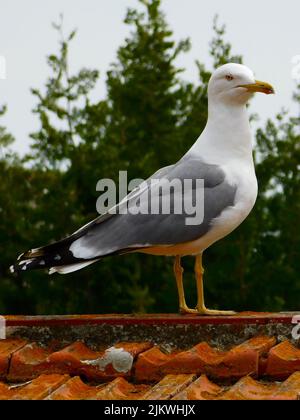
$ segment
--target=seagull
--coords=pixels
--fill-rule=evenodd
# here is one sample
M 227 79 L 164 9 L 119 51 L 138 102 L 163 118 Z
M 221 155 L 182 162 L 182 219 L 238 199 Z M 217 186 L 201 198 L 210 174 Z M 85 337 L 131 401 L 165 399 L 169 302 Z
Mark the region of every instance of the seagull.
M 175 164 L 159 170 L 140 186 L 134 190 L 117 205 L 114 212 L 108 212 L 89 223 L 68 237 L 58 242 L 39 248 L 30 250 L 20 256 L 18 260 L 11 268 L 11 272 L 24 272 L 31 269 L 48 268 L 50 274 L 56 273 L 65 274 L 75 272 L 108 256 L 126 254 L 135 252 L 161 256 L 175 257 L 174 271 L 178 292 L 180 314 L 186 314 L 219 316 L 234 315 L 233 311 L 210 310 L 206 308 L 204 298 L 202 255 L 205 250 L 232 232 L 248 217 L 256 202 L 258 191 L 258 187 L 253 158 L 253 147 L 247 107 L 247 103 L 254 93 L 275 94 L 274 88 L 270 84 L 256 80 L 252 71 L 244 65 L 229 63 L 218 68 L 212 75 L 208 85 L 208 118 L 206 127 L 192 148 Z M 136 210 L 138 201 L 141 209 L 149 208 L 148 197 L 156 203 L 160 199 L 173 199 L 173 203 L 183 202 L 184 190 L 170 190 L 165 195 L 157 185 L 175 180 L 191 180 L 190 188 L 186 188 L 187 195 L 203 198 L 195 204 L 202 208 L 202 216 L 197 223 L 187 223 L 187 211 L 178 212 L 170 211 L 168 215 L 161 211 L 155 212 L 119 211 L 125 208 Z M 186 256 L 195 256 L 195 277 L 197 288 L 197 305 L 195 309 L 188 308 L 185 299 L 181 259 Z

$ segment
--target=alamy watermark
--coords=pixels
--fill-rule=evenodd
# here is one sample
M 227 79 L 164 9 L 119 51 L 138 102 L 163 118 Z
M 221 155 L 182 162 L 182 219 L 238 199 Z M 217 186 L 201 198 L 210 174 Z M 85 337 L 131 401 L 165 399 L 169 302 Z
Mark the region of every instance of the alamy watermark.
M 296 55 L 294 57 L 293 56 L 291 61 L 292 67 L 292 79 L 296 81 L 298 83 L 300 83 L 300 55 Z
M 0 55 L 0 80 L 6 80 L 6 58 L 4 56 Z
M 6 321 L 4 317 L 0 316 L 0 340 L 2 340 L 6 339 Z
M 128 175 L 126 171 L 119 171 L 119 188 L 112 179 L 102 179 L 97 183 L 96 190 L 102 193 L 97 200 L 96 207 L 99 214 L 108 214 L 155 215 L 184 215 L 186 225 L 199 225 L 203 223 L 204 217 L 204 179 L 182 179 L 152 178 L 146 181 L 141 179 L 134 179 L 128 182 Z
M 299 340 L 300 338 L 300 315 L 295 315 L 292 320 L 292 324 L 294 324 L 295 325 L 292 331 L 292 338 L 295 340 Z

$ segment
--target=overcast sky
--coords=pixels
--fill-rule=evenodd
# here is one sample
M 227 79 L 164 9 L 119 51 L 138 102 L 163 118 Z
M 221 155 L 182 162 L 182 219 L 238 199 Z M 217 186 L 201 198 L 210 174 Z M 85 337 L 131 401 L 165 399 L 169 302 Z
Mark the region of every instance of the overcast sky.
M 127 7 L 138 5 L 136 0 L 0 0 L 0 55 L 5 56 L 7 63 L 7 80 L 0 80 L 0 104 L 6 103 L 9 109 L 7 115 L 3 121 L 17 139 L 17 147 L 21 152 L 27 150 L 29 143 L 29 133 L 38 127 L 37 119 L 30 112 L 36 102 L 30 92 L 30 87 L 42 87 L 49 73 L 46 65 L 45 56 L 57 50 L 57 36 L 51 26 L 51 22 L 57 20 L 60 13 L 64 14 L 66 31 L 78 27 L 78 34 L 72 45 L 71 54 L 72 69 L 76 70 L 84 66 L 101 70 L 101 80 L 98 86 L 97 97 L 105 94 L 104 79 L 109 65 L 115 58 L 116 50 L 126 36 L 128 28 L 122 23 Z M 295 83 L 292 77 L 292 58 L 300 54 L 300 2 L 295 0 L 286 0 L 282 2 L 271 0 L 253 0 L 249 2 L 233 0 L 163 0 L 163 8 L 177 39 L 190 37 L 193 45 L 191 52 L 180 59 L 179 64 L 187 69 L 184 78 L 197 81 L 197 73 L 194 63 L 196 59 L 209 65 L 208 46 L 212 36 L 212 17 L 218 12 L 221 21 L 227 24 L 227 39 L 232 43 L 234 53 L 242 53 L 246 65 L 253 69 L 259 79 L 273 83 L 278 95 L 270 97 L 257 96 L 252 105 L 252 110 L 259 113 L 263 120 L 276 114 L 283 107 L 296 111 L 291 99 Z

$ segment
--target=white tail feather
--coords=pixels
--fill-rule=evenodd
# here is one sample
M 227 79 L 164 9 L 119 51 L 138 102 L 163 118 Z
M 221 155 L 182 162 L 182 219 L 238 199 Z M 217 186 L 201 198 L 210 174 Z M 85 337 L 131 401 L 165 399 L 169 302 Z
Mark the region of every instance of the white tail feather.
M 51 275 L 55 273 L 64 274 L 68 274 L 82 269 L 100 260 L 98 259 L 96 259 L 91 261 L 80 263 L 69 265 L 56 267 L 52 267 L 49 271 L 50 276 Z

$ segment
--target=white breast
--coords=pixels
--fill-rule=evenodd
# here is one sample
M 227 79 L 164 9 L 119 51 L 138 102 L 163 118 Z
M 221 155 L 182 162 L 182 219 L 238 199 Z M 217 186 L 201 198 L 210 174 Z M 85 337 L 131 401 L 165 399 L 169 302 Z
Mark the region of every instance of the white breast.
M 221 213 L 219 217 L 212 222 L 213 227 L 212 231 L 217 235 L 222 237 L 227 235 L 235 229 L 247 218 L 254 206 L 257 198 L 258 190 L 257 178 L 256 177 L 253 165 L 246 166 L 242 165 L 231 165 L 230 168 L 224 168 L 226 175 L 226 179 L 232 184 L 237 186 L 234 206 L 230 207 Z
M 221 213 L 220 216 L 212 221 L 212 229 L 200 239 L 188 244 L 184 251 L 194 255 L 205 250 L 214 243 L 228 235 L 233 231 L 247 218 L 254 206 L 257 198 L 258 190 L 257 180 L 253 164 L 249 165 L 232 164 L 231 165 L 223 168 L 226 174 L 226 179 L 233 185 L 237 185 L 237 190 L 235 198 L 235 202 L 233 206 L 228 208 Z

